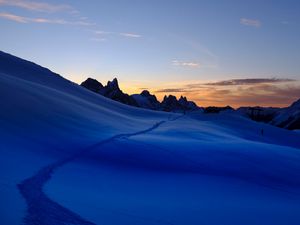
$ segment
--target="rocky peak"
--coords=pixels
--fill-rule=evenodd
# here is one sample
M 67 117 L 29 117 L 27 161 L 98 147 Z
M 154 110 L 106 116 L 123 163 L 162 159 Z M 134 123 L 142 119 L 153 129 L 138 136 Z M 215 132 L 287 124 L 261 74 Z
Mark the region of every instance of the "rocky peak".
M 106 87 L 96 80 L 91 78 L 89 78 L 80 85 L 90 90 L 98 93 L 106 97 L 111 99 L 125 104 L 153 110 L 161 110 L 166 111 L 183 112 L 198 109 L 198 107 L 193 101 L 188 101 L 186 97 L 182 96 L 177 100 L 176 96 L 173 95 L 165 96 L 161 103 L 157 100 L 156 96 L 151 94 L 148 90 L 143 90 L 140 94 L 136 94 L 129 96 L 128 94 L 124 93 L 119 89 L 118 81 L 115 77 L 112 81 L 108 81 Z
M 187 103 L 188 102 L 186 97 L 182 96 L 181 96 L 178 101 L 181 103 Z
M 153 96 L 153 94 L 152 96 L 148 90 L 143 90 L 140 95 L 144 96 L 145 97 Z
M 198 107 L 194 102 L 190 101 L 188 101 L 186 97 L 182 96 L 181 96 L 178 101 L 177 98 L 175 96 L 171 95 L 167 96 L 164 96 L 164 98 L 161 104 L 164 111 L 187 111 L 194 110 L 198 109 Z
M 298 99 L 298 100 L 293 103 L 292 103 L 290 107 L 292 108 L 296 108 L 300 109 L 300 99 Z
M 181 109 L 179 102 L 178 102 L 176 97 L 172 95 L 168 95 L 170 96 L 164 96 L 164 98 L 161 104 L 163 110 L 166 111 L 177 111 Z
M 151 94 L 148 90 L 143 90 L 140 95 L 145 97 L 149 99 L 150 101 L 156 104 L 157 103 L 159 103 L 157 100 L 156 96 Z
M 198 109 L 198 106 L 192 101 L 188 101 L 186 97 L 182 96 L 181 96 L 178 101 L 181 106 L 183 110 L 193 110 Z
M 82 86 L 94 92 L 98 92 L 97 93 L 103 88 L 103 85 L 95 79 L 89 78 L 88 79 L 81 83 L 81 87 Z
M 106 86 L 108 89 L 113 90 L 120 90 L 118 83 L 117 77 L 116 79 L 115 77 L 112 81 L 108 81 L 107 85 Z
M 219 113 L 223 111 L 231 110 L 235 110 L 230 106 L 220 107 L 211 106 L 209 107 L 204 108 L 204 113 Z
M 167 102 L 177 102 L 177 100 L 176 96 L 170 95 L 169 96 L 165 95 L 164 98 L 163 103 L 164 101 Z
M 139 107 L 149 109 L 155 110 L 159 110 L 160 108 L 160 103 L 157 99 L 155 95 L 152 95 L 148 90 L 144 90 L 139 94 L 130 95 L 136 100 L 136 101 Z

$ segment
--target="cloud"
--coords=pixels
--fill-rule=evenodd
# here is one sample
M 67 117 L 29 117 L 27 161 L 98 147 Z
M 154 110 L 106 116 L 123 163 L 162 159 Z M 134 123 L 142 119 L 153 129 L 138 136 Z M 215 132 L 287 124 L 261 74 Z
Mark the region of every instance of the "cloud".
M 194 68 L 200 67 L 200 64 L 196 62 L 190 62 L 177 60 L 173 60 L 172 63 L 172 65 L 177 66 L 187 67 Z
M 290 79 L 286 79 L 268 78 L 253 78 L 255 79 L 250 78 L 248 79 L 237 79 L 225 80 L 216 82 L 206 83 L 204 85 L 222 86 L 239 85 L 250 85 L 259 84 L 278 83 L 291 82 L 296 80 Z
M 133 33 L 119 33 L 120 36 L 122 36 L 130 38 L 138 38 L 143 37 L 141 35 Z
M 291 23 L 288 21 L 281 21 L 280 23 L 283 25 L 289 25 Z
M 89 26 L 94 25 L 94 24 L 82 21 L 69 21 L 62 19 L 55 19 L 39 18 L 35 18 L 25 17 L 9 13 L 4 12 L 0 12 L 0 17 L 5 19 L 20 23 L 46 23 L 51 24 L 70 25 Z
M 14 21 L 20 23 L 27 23 L 28 21 L 28 19 L 27 18 L 12 14 L 3 12 L 0 12 L 0 17 L 8 20 Z
M 167 93 L 182 92 L 187 92 L 187 90 L 183 88 L 167 88 L 165 89 L 160 89 L 153 92 L 158 93 Z
M 107 35 L 112 34 L 112 32 L 99 30 L 93 31 L 96 33 L 94 34 L 103 35 Z
M 209 94 L 215 98 L 222 99 L 223 102 L 235 106 L 233 107 L 246 106 L 258 106 L 256 105 L 265 106 L 273 106 L 284 107 L 290 105 L 294 101 L 300 98 L 300 85 L 295 85 L 291 86 L 283 85 L 265 84 L 263 85 L 259 85 L 248 87 L 244 87 L 237 89 L 232 89 L 226 94 L 222 93 L 221 95 L 216 92 L 219 90 L 214 90 Z
M 103 42 L 107 40 L 106 38 L 99 38 L 95 37 L 97 38 L 90 38 L 91 41 L 99 42 Z
M 0 0 L 0 5 L 4 5 L 22 8 L 28 10 L 42 12 L 52 13 L 56 12 L 63 11 L 71 13 L 77 13 L 79 12 L 72 7 L 72 6 L 64 4 L 51 4 L 44 2 L 27 1 L 23 0 Z
M 53 19 L 37 18 L 26 18 L 28 22 L 38 23 L 42 23 L 57 24 L 65 25 L 66 24 L 70 24 L 70 22 L 60 19 Z
M 263 106 L 286 107 L 296 100 L 300 98 L 300 81 L 289 79 L 272 79 L 263 78 L 259 79 L 237 79 L 207 83 L 201 82 L 196 83 L 174 84 L 168 87 L 154 91 L 159 98 L 166 94 L 171 93 L 175 95 L 184 95 L 189 99 L 196 102 L 200 106 L 213 106 L 211 105 L 220 106 L 231 105 L 232 107 L 249 106 L 256 106 L 258 105 Z
M 132 33 L 125 33 L 115 32 L 100 30 L 93 30 L 93 33 L 97 35 L 97 37 L 91 39 L 95 39 L 95 40 L 99 39 L 103 39 L 107 40 L 109 36 L 113 36 L 117 37 L 115 36 L 130 38 L 141 38 L 142 36 L 143 35 Z
M 250 26 L 258 28 L 261 27 L 262 24 L 261 21 L 253 19 L 241 18 L 240 20 L 240 24 L 247 26 Z

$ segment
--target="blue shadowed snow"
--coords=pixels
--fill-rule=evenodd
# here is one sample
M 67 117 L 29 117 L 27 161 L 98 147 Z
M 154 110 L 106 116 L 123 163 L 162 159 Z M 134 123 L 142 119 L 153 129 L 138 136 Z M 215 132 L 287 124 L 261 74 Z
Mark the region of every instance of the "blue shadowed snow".
M 283 224 L 298 225 L 300 220 L 300 133 L 254 122 L 235 114 L 225 113 L 210 115 L 199 112 L 184 115 L 144 110 L 120 104 L 93 93 L 44 68 L 4 53 L 0 51 L 0 99 L 1 103 L 0 118 L 0 200 L 0 224 L 76 224 L 211 224 L 250 224 L 279 225 Z M 264 136 L 260 133 L 264 128 Z

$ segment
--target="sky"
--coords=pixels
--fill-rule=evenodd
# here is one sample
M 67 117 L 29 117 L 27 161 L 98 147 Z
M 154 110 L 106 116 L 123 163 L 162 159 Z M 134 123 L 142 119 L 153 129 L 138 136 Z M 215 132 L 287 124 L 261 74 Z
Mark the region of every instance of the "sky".
M 287 106 L 300 97 L 300 1 L 294 0 L 239 0 L 119 0 L 63 0 L 59 1 L 42 0 L 0 0 L 0 50 L 34 62 L 50 69 L 79 84 L 90 76 L 104 83 L 117 76 L 122 90 L 131 94 L 147 89 L 162 99 L 164 95 L 183 95 L 194 101 L 200 106 L 221 106 L 230 105 L 234 107 L 245 106 Z

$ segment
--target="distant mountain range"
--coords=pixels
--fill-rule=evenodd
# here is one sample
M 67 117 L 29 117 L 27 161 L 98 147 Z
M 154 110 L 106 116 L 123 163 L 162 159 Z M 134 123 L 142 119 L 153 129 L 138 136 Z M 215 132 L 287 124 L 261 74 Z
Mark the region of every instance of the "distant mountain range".
M 217 113 L 229 110 L 233 112 L 249 118 L 255 121 L 267 123 L 283 128 L 291 130 L 300 129 L 300 99 L 287 108 L 261 107 L 260 106 L 252 107 L 241 107 L 236 110 L 229 106 L 223 107 L 216 107 L 212 106 L 208 107 L 199 107 L 194 101 L 189 101 L 186 97 L 182 96 L 178 99 L 172 95 L 165 96 L 162 102 L 158 101 L 155 95 L 150 94 L 149 90 L 144 90 L 139 94 L 128 95 L 119 88 L 118 81 L 116 78 L 108 82 L 106 86 L 104 86 L 98 81 L 95 79 L 89 78 L 80 84 L 82 86 L 94 92 L 111 99 L 125 104 L 137 107 L 153 110 L 171 112 L 185 112 L 197 110 L 201 110 L 205 113 Z
M 118 81 L 115 77 L 112 81 L 108 81 L 107 85 L 105 86 L 95 79 L 89 78 L 80 84 L 82 86 L 94 92 L 111 99 L 125 104 L 137 107 L 153 110 L 163 111 L 170 112 L 183 112 L 196 110 L 201 109 L 193 101 L 189 101 L 186 97 L 182 96 L 177 100 L 176 96 L 171 95 L 165 96 L 162 102 L 158 101 L 155 95 L 150 94 L 149 90 L 144 90 L 139 94 L 129 95 L 125 93 L 120 89 L 118 83 Z
M 242 107 L 236 110 L 239 113 L 255 121 L 268 123 L 275 126 L 287 129 L 292 130 L 300 129 L 300 99 L 299 99 L 288 107 L 284 108 L 262 107 L 256 106 L 258 107 Z

